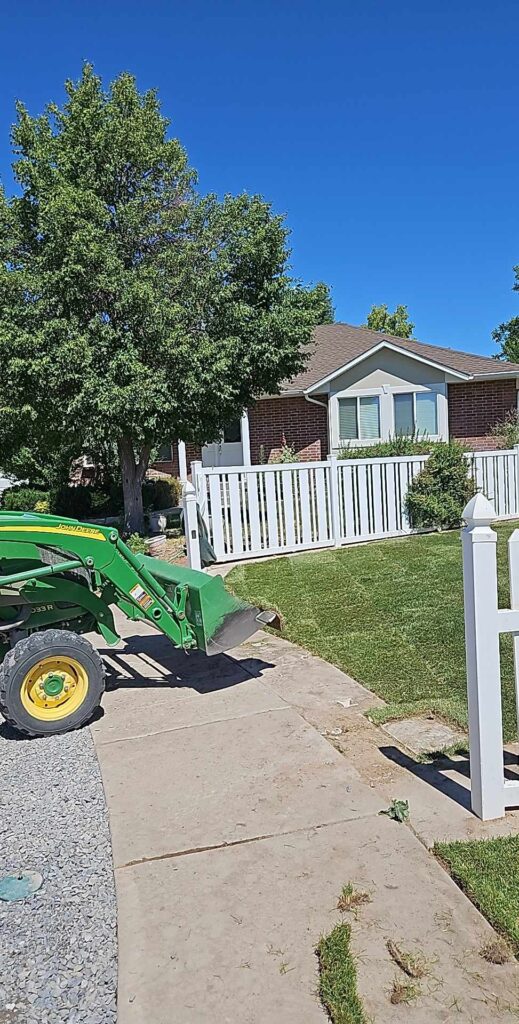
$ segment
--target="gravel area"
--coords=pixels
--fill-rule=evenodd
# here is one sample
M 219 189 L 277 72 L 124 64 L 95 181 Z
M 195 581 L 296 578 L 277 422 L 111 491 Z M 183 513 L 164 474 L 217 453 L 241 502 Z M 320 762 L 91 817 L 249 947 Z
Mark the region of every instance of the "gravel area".
M 41 889 L 26 900 L 8 903 L 0 901 L 0 1024 L 52 1024 L 65 1021 L 69 1024 L 115 1024 L 117 967 L 116 902 L 107 811 L 98 762 L 89 729 L 50 738 L 23 740 L 2 722 L 0 732 L 0 876 L 18 870 L 35 870 L 44 877 Z

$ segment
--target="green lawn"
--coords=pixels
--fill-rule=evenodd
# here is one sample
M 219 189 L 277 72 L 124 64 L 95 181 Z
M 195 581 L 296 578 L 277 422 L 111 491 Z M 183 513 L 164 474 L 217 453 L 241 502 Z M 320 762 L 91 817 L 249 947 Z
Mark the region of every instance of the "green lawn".
M 435 844 L 435 852 L 447 865 L 454 878 L 494 927 L 508 938 L 515 953 L 519 955 L 519 836 L 509 836 L 486 840 Z
M 467 726 L 461 554 L 461 543 L 458 531 L 383 541 L 265 561 L 237 567 L 228 576 L 229 585 L 240 596 L 265 606 L 274 604 L 285 618 L 283 636 L 340 667 L 385 700 L 389 706 L 376 716 L 378 721 L 431 709 L 454 723 Z M 510 635 L 502 638 L 502 658 L 504 733 L 507 740 L 515 735 L 515 701 L 513 689 L 512 646 Z M 500 592 L 501 606 L 508 605 L 507 540 L 516 524 L 507 523 L 497 527 Z

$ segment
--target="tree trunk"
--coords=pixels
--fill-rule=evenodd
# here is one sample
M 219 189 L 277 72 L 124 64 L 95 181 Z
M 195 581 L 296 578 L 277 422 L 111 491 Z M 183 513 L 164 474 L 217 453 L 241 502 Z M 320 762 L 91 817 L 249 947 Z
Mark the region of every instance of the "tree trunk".
M 150 446 L 143 446 L 139 455 L 139 459 L 137 463 L 131 438 L 125 437 L 118 440 L 118 448 L 121 466 L 124 508 L 124 522 L 123 531 L 126 536 L 135 533 L 144 534 L 144 518 L 142 492 L 142 485 L 149 462 L 150 452 Z

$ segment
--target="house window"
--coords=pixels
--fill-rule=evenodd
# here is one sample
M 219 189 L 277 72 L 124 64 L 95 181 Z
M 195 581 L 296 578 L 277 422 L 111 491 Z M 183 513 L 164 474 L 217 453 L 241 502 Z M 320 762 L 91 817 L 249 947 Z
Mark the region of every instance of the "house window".
M 172 447 L 171 442 L 167 444 L 162 444 L 159 448 L 157 456 L 157 462 L 168 462 L 172 461 Z
M 241 440 L 241 423 L 239 419 L 237 419 L 225 427 L 223 433 L 223 443 L 239 443 Z
M 436 436 L 438 432 L 437 419 L 437 395 L 433 392 L 415 392 L 410 393 L 394 394 L 394 423 L 396 435 L 407 435 L 416 433 L 420 435 Z
M 339 432 L 340 440 L 371 440 L 380 438 L 380 412 L 378 395 L 366 396 L 339 399 Z

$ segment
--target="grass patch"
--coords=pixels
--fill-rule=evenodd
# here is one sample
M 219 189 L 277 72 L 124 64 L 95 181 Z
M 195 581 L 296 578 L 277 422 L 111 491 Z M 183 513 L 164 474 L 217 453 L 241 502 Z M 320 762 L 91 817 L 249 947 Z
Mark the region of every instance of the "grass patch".
M 227 578 L 232 589 L 240 596 L 256 604 L 276 607 L 283 614 L 283 636 L 341 668 L 386 701 L 388 707 L 374 710 L 369 716 L 376 722 L 430 712 L 459 727 L 467 724 L 461 544 L 458 530 L 440 534 L 426 534 L 270 560 L 236 567 Z M 504 734 L 507 741 L 515 736 L 515 702 L 513 680 L 512 637 L 502 637 L 503 705 Z M 505 608 L 508 602 L 507 538 L 517 524 L 508 523 L 497 525 L 500 604 Z
M 347 923 L 341 923 L 336 926 L 329 935 L 322 938 L 317 949 L 320 971 L 319 994 L 333 1024 L 368 1024 L 357 992 L 357 980 L 355 964 L 350 948 L 351 928 Z
M 362 905 L 371 902 L 371 895 L 367 892 L 355 889 L 352 883 L 347 883 L 342 890 L 337 903 L 337 908 L 342 912 L 354 912 Z
M 424 957 L 420 954 L 414 954 L 408 951 L 403 951 L 393 940 L 387 940 L 387 948 L 389 953 L 393 960 L 408 977 L 416 979 L 421 978 L 427 973 L 427 964 Z
M 453 878 L 495 928 L 507 938 L 515 955 L 519 955 L 519 836 L 508 836 L 491 839 L 435 844 L 434 851 L 448 868 Z
M 398 980 L 394 980 L 390 998 L 390 1002 L 393 1004 L 408 1004 L 417 998 L 421 993 L 420 987 L 410 982 L 402 982 Z

